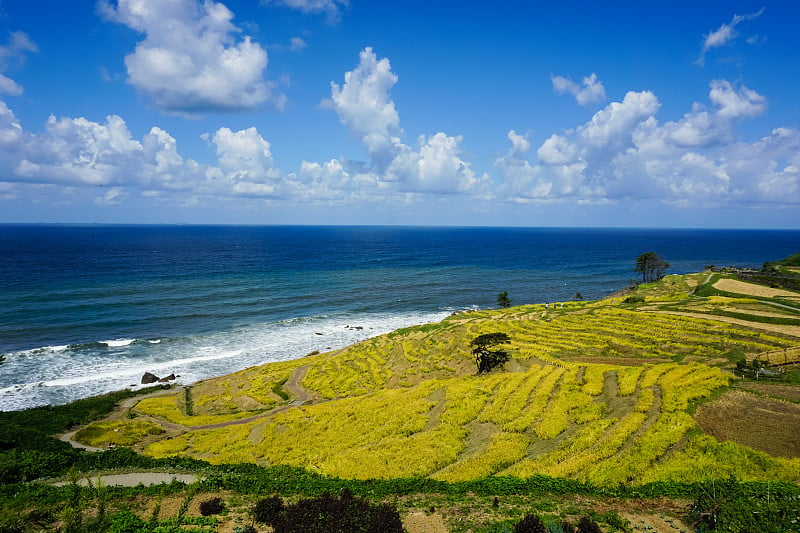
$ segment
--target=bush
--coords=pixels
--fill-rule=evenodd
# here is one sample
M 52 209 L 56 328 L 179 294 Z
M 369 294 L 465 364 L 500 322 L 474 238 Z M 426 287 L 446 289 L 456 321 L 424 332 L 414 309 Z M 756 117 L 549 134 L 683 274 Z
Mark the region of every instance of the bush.
M 349 490 L 345 490 L 338 499 L 326 493 L 322 497 L 301 500 L 295 504 L 284 506 L 280 498 L 274 497 L 261 500 L 256 504 L 255 517 L 257 522 L 265 523 L 272 526 L 275 533 L 403 533 L 403 528 L 397 508 L 386 504 L 374 505 L 362 498 L 353 496 Z
M 215 497 L 201 502 L 199 506 L 200 512 L 202 516 L 208 516 L 215 515 L 221 513 L 224 508 L 224 503 L 222 499 L 218 497 Z
M 272 526 L 281 518 L 284 510 L 284 505 L 282 499 L 277 496 L 267 498 L 257 501 L 253 512 L 255 522 L 262 523 Z
M 543 522 L 542 522 L 537 515 L 527 514 L 517 525 L 514 530 L 514 533 L 548 533 L 548 531 Z
M 577 528 L 577 533 L 602 533 L 602 531 L 597 523 L 596 523 L 589 518 L 585 516 L 580 519 Z

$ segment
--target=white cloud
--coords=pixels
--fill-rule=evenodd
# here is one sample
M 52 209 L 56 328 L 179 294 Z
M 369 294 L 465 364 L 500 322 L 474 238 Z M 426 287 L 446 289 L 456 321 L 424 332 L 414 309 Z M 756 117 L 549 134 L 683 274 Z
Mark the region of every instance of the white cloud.
M 290 40 L 290 50 L 296 52 L 303 50 L 307 47 L 307 43 L 300 37 L 292 37 Z
M 515 200 L 524 199 L 522 200 L 546 198 L 551 194 L 552 182 L 541 179 L 541 167 L 532 165 L 525 157 L 531 146 L 528 136 L 519 135 L 514 130 L 510 130 L 507 136 L 512 145 L 507 154 L 495 160 L 495 165 L 504 175 L 504 182 L 501 191 L 505 196 Z
M 625 142 L 633 127 L 647 117 L 652 115 L 660 108 L 660 103 L 653 93 L 649 91 L 635 92 L 631 91 L 626 94 L 622 102 L 612 102 L 605 108 L 597 112 L 588 123 L 577 130 L 580 136 L 590 145 L 600 147 L 617 142 Z
M 331 98 L 324 103 L 336 111 L 342 124 L 346 125 L 351 133 L 359 137 L 370 158 L 371 170 L 380 180 L 395 183 L 398 189 L 405 192 L 442 193 L 462 192 L 477 188 L 479 184 L 486 181 L 487 177 L 477 178 L 469 163 L 462 160 L 461 136 L 452 136 L 439 132 L 428 138 L 422 134 L 418 139 L 418 150 L 413 149 L 402 143 L 399 137 L 402 133 L 399 116 L 389 92 L 399 79 L 392 71 L 388 58 L 378 59 L 372 48 L 367 47 L 360 53 L 358 67 L 345 73 L 343 86 L 331 81 Z
M 342 124 L 346 125 L 353 134 L 359 137 L 373 159 L 382 166 L 388 165 L 396 153 L 395 147 L 399 142 L 398 136 L 402 133 L 399 124 L 399 115 L 391 98 L 390 91 L 399 78 L 392 71 L 388 58 L 378 59 L 371 47 L 367 47 L 359 55 L 359 65 L 354 69 L 345 73 L 344 84 L 340 87 L 336 82 L 331 82 L 331 97 L 328 103 L 337 113 Z
M 340 14 L 340 8 L 349 6 L 349 0 L 261 0 L 264 5 L 274 4 L 297 10 L 307 14 L 311 13 L 316 14 L 325 13 L 329 22 L 335 22 L 339 20 Z
M 738 33 L 736 30 L 736 26 L 743 22 L 757 18 L 764 12 L 763 6 L 758 12 L 742 15 L 735 15 L 729 24 L 724 23 L 716 30 L 709 32 L 704 38 L 700 56 L 697 61 L 702 66 L 704 62 L 706 53 L 711 49 L 721 47 L 729 43 L 737 37 Z
M 125 60 L 129 83 L 148 96 L 159 109 L 168 113 L 191 114 L 223 110 L 251 109 L 267 102 L 282 109 L 285 97 L 273 93 L 273 84 L 263 79 L 268 60 L 266 51 L 249 37 L 235 38 L 241 31 L 232 22 L 233 14 L 225 5 L 208 0 L 201 4 L 194 0 L 119 0 L 116 7 L 104 2 L 100 8 L 107 16 L 144 34 L 145 38 Z
M 5 93 L 14 96 L 20 96 L 23 92 L 23 88 L 12 79 L 3 74 L 11 65 L 12 63 L 24 61 L 26 52 L 37 52 L 37 47 L 25 32 L 12 32 L 9 37 L 8 44 L 0 46 L 0 94 Z
M 604 101 L 606 97 L 604 86 L 597 78 L 596 74 L 592 73 L 590 76 L 582 78 L 583 88 L 574 82 L 561 76 L 552 76 L 551 80 L 555 91 L 560 94 L 569 93 L 573 95 L 579 105 L 586 105 L 597 102 Z
M 235 132 L 223 126 L 214 135 L 212 141 L 216 146 L 219 168 L 231 191 L 236 195 L 261 197 L 278 195 L 281 177 L 281 173 L 273 167 L 273 161 L 269 142 L 264 139 L 254 127 Z
M 722 118 L 729 119 L 744 117 L 751 117 L 759 115 L 766 109 L 766 98 L 754 91 L 742 85 L 738 91 L 734 90 L 730 82 L 726 80 L 715 80 L 711 82 L 711 89 L 709 97 L 712 102 L 720 107 L 718 113 Z
M 800 132 L 793 129 L 776 129 L 771 135 L 753 143 L 736 141 L 734 127 L 737 121 L 763 112 L 767 100 L 755 91 L 744 86 L 736 87 L 725 79 L 710 82 L 709 97 L 711 109 L 697 103 L 680 120 L 659 125 L 655 115 L 661 104 L 651 92 L 628 93 L 622 102 L 613 102 L 597 113 L 585 124 L 547 138 L 536 151 L 537 161 L 534 165 L 525 158 L 528 146 L 513 130 L 508 135 L 511 147 L 508 154 L 495 161 L 505 178 L 503 192 L 512 200 L 554 201 L 572 199 L 580 203 L 598 203 L 628 199 L 657 199 L 666 204 L 685 206 L 761 203 L 780 205 L 796 205 L 800 199 Z

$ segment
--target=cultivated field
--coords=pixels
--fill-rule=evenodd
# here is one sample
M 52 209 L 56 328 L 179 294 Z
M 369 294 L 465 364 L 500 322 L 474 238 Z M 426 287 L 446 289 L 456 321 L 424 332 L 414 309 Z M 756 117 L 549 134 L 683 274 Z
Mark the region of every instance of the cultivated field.
M 285 464 L 332 476 L 361 479 L 424 476 L 447 481 L 469 480 L 494 475 L 525 477 L 538 474 L 589 481 L 602 487 L 662 480 L 689 481 L 732 476 L 741 480 L 781 480 L 800 482 L 800 449 L 783 445 L 779 432 L 800 433 L 800 420 L 794 408 L 783 410 L 774 402 L 796 401 L 790 393 L 781 400 L 767 398 L 759 391 L 745 388 L 719 395 L 738 383 L 730 371 L 738 360 L 763 352 L 800 346 L 800 310 L 764 298 L 779 296 L 788 301 L 797 294 L 784 290 L 778 295 L 763 287 L 706 273 L 668 277 L 656 284 L 639 287 L 626 304 L 622 297 L 593 302 L 569 302 L 460 313 L 438 323 L 403 329 L 338 351 L 245 370 L 146 399 L 133 406 L 129 418 L 114 421 L 113 427 L 95 423 L 77 437 L 96 447 L 111 443 L 129 445 L 153 457 L 188 455 L 215 463 Z M 512 340 L 505 348 L 512 357 L 503 370 L 477 375 L 468 343 L 479 334 L 505 332 Z M 769 433 L 775 438 L 759 446 Z

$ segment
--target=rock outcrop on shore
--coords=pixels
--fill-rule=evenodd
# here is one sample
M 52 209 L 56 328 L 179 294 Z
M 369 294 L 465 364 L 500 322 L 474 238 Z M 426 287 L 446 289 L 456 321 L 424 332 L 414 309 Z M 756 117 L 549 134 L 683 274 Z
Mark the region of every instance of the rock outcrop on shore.
M 171 381 L 175 380 L 177 376 L 173 373 L 167 376 L 160 378 L 154 374 L 149 372 L 145 372 L 141 379 L 141 384 L 150 384 L 159 382 L 162 383 Z

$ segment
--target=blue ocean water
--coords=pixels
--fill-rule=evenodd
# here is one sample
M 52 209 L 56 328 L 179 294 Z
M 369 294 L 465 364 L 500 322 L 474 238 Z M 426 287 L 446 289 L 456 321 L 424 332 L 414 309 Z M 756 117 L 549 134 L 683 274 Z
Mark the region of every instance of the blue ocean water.
M 614 292 L 636 276 L 632 269 L 636 255 L 655 250 L 671 263 L 670 274 L 700 270 L 707 264 L 754 266 L 800 251 L 800 231 L 528 228 L 310 227 L 0 225 L 0 352 L 7 360 L 0 367 L 0 411 L 52 404 L 135 385 L 145 370 L 161 375 L 175 372 L 184 383 L 266 362 L 298 358 L 311 351 L 335 348 L 404 326 L 438 320 L 459 309 L 495 306 L 497 292 L 507 290 L 515 304 L 568 300 L 577 292 L 592 300 Z

